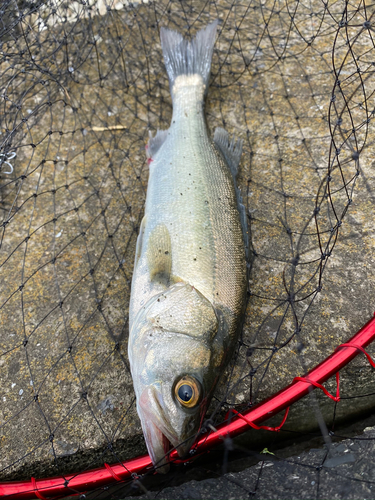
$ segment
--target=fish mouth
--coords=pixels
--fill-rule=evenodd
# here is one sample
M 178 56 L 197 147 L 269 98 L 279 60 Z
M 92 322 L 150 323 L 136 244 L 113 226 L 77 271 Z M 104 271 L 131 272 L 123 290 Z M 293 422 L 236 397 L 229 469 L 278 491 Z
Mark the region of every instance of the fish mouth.
M 176 449 L 179 457 L 184 458 L 189 451 L 195 439 L 194 435 L 185 440 L 179 437 L 173 429 L 166 417 L 165 411 L 162 406 L 163 402 L 159 392 L 155 387 L 151 386 L 146 388 L 143 392 L 139 402 L 138 412 L 140 416 L 143 431 L 148 451 L 156 470 L 161 473 L 167 473 L 170 467 L 169 462 L 169 454 L 171 450 Z
M 168 455 L 171 448 L 171 444 L 169 440 L 155 424 L 148 419 L 145 422 L 142 418 L 142 426 L 148 451 L 155 468 L 158 472 L 164 474 L 168 472 L 170 468 Z

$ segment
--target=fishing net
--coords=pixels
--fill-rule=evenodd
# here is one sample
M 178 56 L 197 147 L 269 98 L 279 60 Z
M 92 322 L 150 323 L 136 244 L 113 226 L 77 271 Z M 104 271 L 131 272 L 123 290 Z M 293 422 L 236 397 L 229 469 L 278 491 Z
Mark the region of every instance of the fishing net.
M 162 59 L 159 31 L 165 25 L 190 37 L 214 19 L 220 19 L 206 109 L 207 125 L 212 136 L 217 125 L 245 141 L 238 181 L 246 207 L 249 227 L 251 264 L 245 325 L 233 359 L 219 385 L 203 426 L 207 430 L 262 401 L 317 365 L 345 342 L 371 317 L 375 302 L 373 209 L 375 180 L 372 172 L 375 52 L 373 23 L 374 5 L 371 1 L 271 0 L 158 1 L 96 0 L 79 1 L 3 0 L 0 7 L 0 310 L 1 444 L 0 467 L 2 481 L 79 474 L 90 468 L 119 463 L 146 452 L 127 358 L 128 308 L 136 240 L 143 213 L 148 175 L 145 147 L 149 131 L 168 127 L 172 111 L 168 80 Z M 372 367 L 362 354 L 341 371 L 341 402 L 331 400 L 319 390 L 292 406 L 280 433 L 252 430 L 235 442 L 228 439 L 217 452 L 199 458 L 190 467 L 175 467 L 166 477 L 149 473 L 85 495 L 90 498 L 118 498 L 141 492 L 163 499 L 162 487 L 194 479 L 202 479 L 259 463 L 242 484 L 243 497 L 267 498 L 266 485 L 260 494 L 259 479 L 265 468 L 264 454 L 286 466 L 291 455 L 295 464 L 314 468 L 315 479 L 308 482 L 305 498 L 319 498 L 320 480 L 335 486 L 338 499 L 373 481 L 370 473 L 349 475 L 353 453 L 342 453 L 330 468 L 322 468 L 337 440 L 349 436 L 335 431 L 353 419 L 364 418 L 374 406 Z M 293 498 L 293 480 L 278 473 L 287 488 L 271 498 Z M 299 450 L 314 446 L 321 449 L 305 462 Z M 180 498 L 199 498 L 186 487 L 179 486 Z M 223 476 L 218 483 L 234 488 L 229 476 Z M 374 422 L 370 419 L 354 428 L 357 433 Z M 282 418 L 279 414 L 266 425 L 277 426 Z M 325 384 L 330 392 L 335 392 L 335 379 Z M 274 478 L 269 466 L 267 480 Z M 66 495 L 76 493 L 67 486 Z

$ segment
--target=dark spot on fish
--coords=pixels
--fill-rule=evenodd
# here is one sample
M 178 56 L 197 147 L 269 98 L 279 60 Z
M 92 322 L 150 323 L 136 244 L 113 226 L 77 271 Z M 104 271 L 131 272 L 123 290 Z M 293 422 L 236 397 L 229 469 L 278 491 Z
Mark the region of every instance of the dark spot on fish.
M 169 251 L 165 251 L 165 255 L 169 255 Z

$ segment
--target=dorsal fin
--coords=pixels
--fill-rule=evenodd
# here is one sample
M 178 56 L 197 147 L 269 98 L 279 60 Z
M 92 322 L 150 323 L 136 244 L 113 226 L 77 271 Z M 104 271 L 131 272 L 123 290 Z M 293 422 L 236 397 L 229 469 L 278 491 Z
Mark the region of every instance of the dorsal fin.
M 238 210 L 240 215 L 240 219 L 243 232 L 243 237 L 245 246 L 246 258 L 249 270 L 250 261 L 249 263 L 249 240 L 247 220 L 246 210 L 243 204 L 241 194 L 237 184 L 238 168 L 242 152 L 243 141 L 240 139 L 236 139 L 235 136 L 230 140 L 228 132 L 221 128 L 217 127 L 214 134 L 214 142 L 215 144 L 222 154 L 231 171 L 234 183 L 236 193 Z
M 237 139 L 233 136 L 232 140 L 230 140 L 228 132 L 221 128 L 217 127 L 214 133 L 214 141 L 217 146 L 220 150 L 224 157 L 232 173 L 233 178 L 236 186 L 236 180 L 238 173 L 238 168 L 242 152 L 243 140 Z
M 169 232 L 165 225 L 160 224 L 153 229 L 148 240 L 147 251 L 147 261 L 150 274 L 150 280 L 153 282 L 159 282 L 167 286 L 169 285 L 172 265 L 172 257 L 171 240 Z

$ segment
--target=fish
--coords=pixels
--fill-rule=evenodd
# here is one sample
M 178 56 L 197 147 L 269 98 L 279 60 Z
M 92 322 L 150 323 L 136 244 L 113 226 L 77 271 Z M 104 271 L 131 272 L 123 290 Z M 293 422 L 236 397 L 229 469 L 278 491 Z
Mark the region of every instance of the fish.
M 170 87 L 173 109 L 170 127 L 150 135 L 146 148 L 149 167 L 149 175 L 144 214 L 137 239 L 129 309 L 129 332 L 128 355 L 136 398 L 137 409 L 149 454 L 158 472 L 165 473 L 169 470 L 168 454 L 174 447 L 181 458 L 187 455 L 199 432 L 216 386 L 232 355 L 242 326 L 246 300 L 248 268 L 248 234 L 245 211 L 236 181 L 242 150 L 242 141 L 228 135 L 224 129 L 217 127 L 212 140 L 207 129 L 204 108 L 211 70 L 211 63 L 218 24 L 218 19 L 204 28 L 190 41 L 177 32 L 166 28 L 160 30 L 161 44 Z

